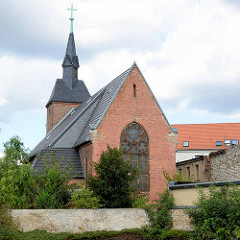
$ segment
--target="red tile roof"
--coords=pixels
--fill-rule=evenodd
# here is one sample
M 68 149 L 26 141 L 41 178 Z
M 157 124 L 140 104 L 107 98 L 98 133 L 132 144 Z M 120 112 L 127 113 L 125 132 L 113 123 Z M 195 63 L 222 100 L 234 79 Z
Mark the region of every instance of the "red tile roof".
M 225 149 L 229 147 L 224 146 L 224 140 L 231 140 L 236 139 L 240 141 L 240 123 L 217 123 L 215 124 L 175 124 L 171 126 L 178 129 L 178 139 L 177 150 L 181 150 L 202 149 Z M 184 141 L 189 141 L 189 147 L 182 147 Z M 216 141 L 222 141 L 222 146 L 216 146 Z

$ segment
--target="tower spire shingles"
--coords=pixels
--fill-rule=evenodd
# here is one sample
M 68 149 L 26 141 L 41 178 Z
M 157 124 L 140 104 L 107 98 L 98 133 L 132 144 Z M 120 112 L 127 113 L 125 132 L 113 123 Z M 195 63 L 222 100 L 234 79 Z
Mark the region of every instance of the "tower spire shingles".
M 66 51 L 62 66 L 63 68 L 63 79 L 64 81 L 70 89 L 73 89 L 76 83 L 76 81 L 78 78 L 78 74 L 79 62 L 77 54 L 76 56 L 76 51 L 74 38 L 73 29 L 73 19 L 74 21 L 73 15 L 73 11 L 75 11 L 77 10 L 73 8 L 73 4 L 72 3 L 71 8 L 66 9 L 69 10 L 71 10 L 71 19 L 70 17 L 71 23 L 71 27 L 67 45 Z

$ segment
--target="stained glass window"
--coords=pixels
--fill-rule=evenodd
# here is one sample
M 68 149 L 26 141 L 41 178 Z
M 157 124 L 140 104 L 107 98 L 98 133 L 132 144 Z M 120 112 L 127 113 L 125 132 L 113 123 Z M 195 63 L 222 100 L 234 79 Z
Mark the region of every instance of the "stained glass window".
M 134 122 L 124 127 L 126 128 L 122 131 L 120 140 L 121 148 L 123 151 L 123 157 L 126 159 L 131 159 L 132 164 L 133 166 L 138 168 L 139 169 L 139 173 L 137 178 L 135 182 L 133 183 L 133 187 L 139 190 L 140 191 L 148 191 L 149 189 L 149 178 L 148 163 L 149 147 L 147 134 L 142 126 L 135 122 Z

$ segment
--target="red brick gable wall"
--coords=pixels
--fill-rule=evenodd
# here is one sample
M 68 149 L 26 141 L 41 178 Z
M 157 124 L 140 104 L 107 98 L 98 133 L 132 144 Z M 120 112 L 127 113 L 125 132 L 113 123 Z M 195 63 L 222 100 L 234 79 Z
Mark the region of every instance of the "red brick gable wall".
M 75 103 L 57 102 L 51 102 L 47 107 L 47 124 L 46 133 L 48 133 L 63 117 L 73 108 L 75 108 L 81 104 L 79 103 Z
M 175 157 L 176 147 L 177 135 L 173 133 L 153 97 L 150 91 L 138 70 L 135 66 L 132 71 L 121 88 L 107 112 L 96 130 L 92 131 L 91 135 L 92 141 L 92 161 L 99 161 L 102 151 L 107 149 L 107 145 L 120 148 L 120 138 L 122 130 L 131 122 L 135 121 L 143 127 L 147 133 L 149 140 L 149 163 L 150 185 L 150 200 L 157 199 L 158 197 L 157 192 L 163 191 L 166 187 L 166 180 L 163 175 L 162 170 L 164 169 L 171 174 L 175 173 L 176 169 Z M 133 87 L 134 83 L 136 87 L 136 97 L 134 97 L 134 91 Z

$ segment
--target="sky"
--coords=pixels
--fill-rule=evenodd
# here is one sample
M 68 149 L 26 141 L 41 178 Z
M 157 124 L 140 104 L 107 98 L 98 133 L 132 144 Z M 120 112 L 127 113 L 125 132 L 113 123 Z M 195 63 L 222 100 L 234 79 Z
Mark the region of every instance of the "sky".
M 62 64 L 70 28 L 70 11 L 66 10 L 72 5 L 78 10 L 74 12 L 74 33 L 77 52 L 80 61 L 79 78 L 84 81 L 91 95 L 93 94 L 132 65 L 136 61 L 144 76 L 165 114 L 170 124 L 207 123 L 240 122 L 240 33 L 239 29 L 240 17 L 240 0 L 84 0 L 43 0 L 39 1 L 25 0 L 0 0 L 0 7 L 0 146 L 0 152 L 4 151 L 2 143 L 7 141 L 15 135 L 19 136 L 27 148 L 32 149 L 44 136 L 46 132 L 46 105 L 56 80 L 62 77 Z

